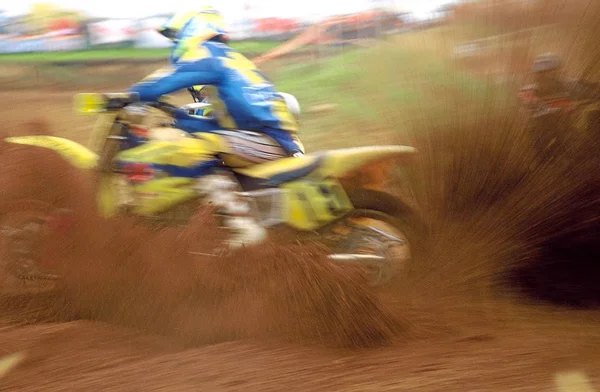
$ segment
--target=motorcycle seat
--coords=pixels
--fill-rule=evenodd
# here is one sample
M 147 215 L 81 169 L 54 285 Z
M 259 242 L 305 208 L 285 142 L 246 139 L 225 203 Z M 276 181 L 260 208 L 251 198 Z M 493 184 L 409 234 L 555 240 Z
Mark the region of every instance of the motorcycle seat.
M 249 167 L 241 168 L 237 168 L 233 170 L 245 189 L 258 189 L 276 187 L 284 183 L 296 180 L 306 176 L 310 174 L 320 166 L 323 159 L 322 155 L 311 154 L 298 157 L 291 157 L 262 163 Z

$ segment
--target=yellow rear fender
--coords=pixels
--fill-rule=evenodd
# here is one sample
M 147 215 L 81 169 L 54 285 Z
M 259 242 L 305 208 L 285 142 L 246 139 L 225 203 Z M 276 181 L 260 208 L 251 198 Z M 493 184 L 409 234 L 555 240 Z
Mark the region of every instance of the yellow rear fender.
M 345 187 L 356 189 L 360 188 L 381 191 L 385 191 L 388 187 L 388 181 L 392 178 L 389 174 L 394 167 L 409 162 L 415 158 L 417 152 L 416 148 L 405 146 L 372 146 L 366 147 L 329 151 L 319 169 L 317 175 L 324 178 L 336 178 L 342 181 Z
M 303 177 L 316 169 L 322 160 L 318 155 L 306 155 L 299 157 L 290 157 L 267 162 L 245 168 L 236 168 L 235 171 L 240 174 L 254 178 L 265 180 L 271 180 L 279 176 L 288 177 L 287 174 L 293 174 L 292 177 L 297 178 Z M 284 180 L 280 183 L 287 182 L 287 180 Z M 276 181 L 274 182 L 278 183 L 281 181 Z
M 54 151 L 59 154 L 73 166 L 82 169 L 91 169 L 95 167 L 99 158 L 94 152 L 79 144 L 70 140 L 58 137 L 38 135 L 40 136 L 32 136 L 10 137 L 3 139 L 7 142 L 10 143 L 35 146 L 46 148 Z
M 415 148 L 404 146 L 374 146 L 328 151 L 323 153 L 309 154 L 299 157 L 291 157 L 268 162 L 246 168 L 235 168 L 236 173 L 262 180 L 270 186 L 275 186 L 302 178 L 320 179 L 331 178 L 343 179 L 350 177 L 362 176 L 364 184 L 368 182 L 380 182 L 385 173 L 385 169 L 393 165 L 414 157 L 417 151 Z
M 324 177 L 330 177 L 341 178 L 355 171 L 384 162 L 406 160 L 406 158 L 412 158 L 418 152 L 415 148 L 407 146 L 370 146 L 364 147 L 352 148 L 328 151 L 319 169 L 319 174 Z

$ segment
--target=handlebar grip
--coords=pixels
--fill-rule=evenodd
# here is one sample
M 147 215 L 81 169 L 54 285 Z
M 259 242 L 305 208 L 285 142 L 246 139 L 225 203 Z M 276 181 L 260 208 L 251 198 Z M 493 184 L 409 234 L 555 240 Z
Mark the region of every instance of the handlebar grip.
M 128 92 L 126 93 L 110 93 L 104 94 L 107 102 L 106 107 L 107 110 L 117 110 L 121 109 L 130 104 L 140 101 L 139 93 L 133 92 Z
M 121 110 L 127 106 L 136 103 L 140 103 L 146 106 L 152 107 L 162 111 L 169 116 L 173 116 L 179 108 L 176 106 L 162 100 L 145 102 L 141 102 L 139 93 L 135 92 L 126 92 L 124 93 L 107 93 L 103 94 L 106 101 L 106 105 L 105 109 L 109 111 Z

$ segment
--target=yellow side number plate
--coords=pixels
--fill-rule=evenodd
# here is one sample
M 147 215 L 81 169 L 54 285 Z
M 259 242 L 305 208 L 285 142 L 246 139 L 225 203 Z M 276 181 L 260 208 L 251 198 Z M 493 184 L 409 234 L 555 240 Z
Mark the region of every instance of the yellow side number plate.
M 324 180 L 322 181 L 298 181 L 289 183 L 282 187 L 288 191 L 287 202 L 287 223 L 300 230 L 314 230 L 338 218 L 347 212 L 353 209 L 352 204 L 342 187 L 336 180 Z

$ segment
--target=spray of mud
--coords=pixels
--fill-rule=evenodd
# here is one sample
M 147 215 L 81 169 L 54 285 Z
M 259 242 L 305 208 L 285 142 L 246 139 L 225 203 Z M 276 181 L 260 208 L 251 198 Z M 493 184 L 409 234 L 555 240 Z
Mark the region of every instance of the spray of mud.
M 194 223 L 185 229 L 166 229 L 155 234 L 142 227 L 127 227 L 126 222 L 115 222 L 108 240 L 97 234 L 93 237 L 96 250 L 82 250 L 78 267 L 70 268 L 67 278 L 72 297 L 89 312 L 88 317 L 112 320 L 166 334 L 175 334 L 192 343 L 202 343 L 252 337 L 275 337 L 296 340 L 315 340 L 335 345 L 360 346 L 385 343 L 393 334 L 396 322 L 364 287 L 364 276 L 327 263 L 323 249 L 316 247 L 293 246 L 285 247 L 272 243 L 217 258 L 200 254 L 210 251 L 210 245 L 220 243 L 210 210 L 198 212 Z M 108 252 L 104 250 L 108 243 L 113 244 Z M 89 265 L 97 266 L 86 271 Z
M 564 150 L 555 151 L 548 159 L 541 159 L 532 143 L 531 123 L 515 108 L 516 88 L 530 80 L 517 73 L 509 91 L 494 89 L 495 80 L 490 78 L 487 97 L 478 103 L 472 115 L 466 114 L 460 103 L 448 102 L 446 115 L 457 117 L 446 129 L 435 128 L 437 123 L 424 130 L 421 123 L 414 137 L 424 156 L 416 172 L 425 178 L 418 185 L 418 199 L 423 202 L 434 231 L 430 253 L 424 264 L 415 264 L 417 279 L 412 283 L 418 286 L 412 293 L 418 298 L 437 303 L 435 313 L 454 308 L 457 302 L 473 309 L 472 316 L 482 311 L 492 316 L 483 322 L 493 321 L 499 311 L 496 299 L 502 294 L 522 301 L 538 303 L 542 300 L 563 305 L 597 307 L 600 303 L 600 293 L 592 277 L 598 274 L 600 195 L 598 168 L 598 117 L 592 113 L 586 120 L 588 127 L 575 129 L 572 125 L 573 117 L 557 116 L 552 123 L 545 124 L 544 132 L 563 137 L 567 142 Z M 567 15 L 554 15 L 555 31 L 546 39 L 555 38 L 563 32 L 566 42 L 556 39 L 553 46 L 567 64 L 564 77 L 577 77 L 596 83 L 600 69 L 598 59 L 588 54 L 598 52 L 596 39 L 598 8 L 587 2 L 579 2 Z M 521 68 L 522 50 L 518 49 L 513 58 L 517 69 Z M 475 318 L 464 311 L 462 321 Z
M 362 347 L 383 344 L 409 337 L 425 337 L 476 328 L 488 328 L 498 321 L 497 283 L 519 265 L 539 261 L 539 249 L 562 223 L 566 209 L 576 196 L 573 183 L 582 182 L 589 170 L 583 170 L 567 184 L 559 174 L 574 176 L 570 166 L 555 162 L 530 170 L 534 160 L 524 141 L 506 149 L 509 140 L 515 140 L 525 133 L 514 123 L 489 111 L 490 124 L 460 127 L 448 130 L 446 138 L 424 134 L 418 147 L 425 152 L 414 173 L 422 179 L 417 198 L 421 200 L 432 232 L 428 239 L 415 238 L 415 258 L 408 271 L 386 288 L 376 291 L 368 287 L 362 270 L 333 264 L 325 260 L 325 250 L 318 246 L 284 246 L 273 243 L 219 257 L 209 255 L 225 234 L 218 229 L 208 209 L 199 211 L 187 228 L 168 228 L 157 231 L 127 219 L 101 220 L 94 212 L 94 175 L 76 172 L 52 152 L 29 147 L 3 145 L 0 157 L 5 168 L 1 182 L 8 185 L 6 195 L 42 200 L 72 210 L 76 225 L 67 241 L 51 241 L 49 251 L 61 260 L 63 280 L 60 293 L 33 298 L 45 311 L 47 320 L 92 319 L 108 321 L 179 338 L 188 344 L 202 344 L 244 338 L 275 338 L 337 346 Z M 12 309 L 29 308 L 28 318 L 36 313 L 30 297 L 10 298 Z M 479 130 L 483 126 L 506 130 L 490 137 Z
M 532 142 L 531 123 L 518 111 L 516 93 L 521 85 L 530 82 L 524 74 L 536 52 L 524 53 L 520 45 L 504 59 L 512 73 L 512 82 L 505 81 L 498 89 L 498 79 L 490 75 L 484 98 L 473 99 L 466 108 L 463 97 L 448 96 L 440 117 L 447 121 L 428 119 L 418 124 L 404 124 L 414 130 L 410 143 L 420 150 L 421 156 L 409 179 L 431 229 L 430 237 L 404 279 L 383 295 L 399 315 L 403 314 L 421 336 L 482 330 L 493 333 L 499 325 L 518 327 L 535 324 L 534 316 L 526 317 L 532 308 L 523 305 L 556 304 L 597 308 L 600 303 L 600 292 L 594 279 L 600 268 L 597 262 L 600 227 L 600 178 L 598 174 L 598 119 L 590 116 L 588 130 L 572 129 L 569 117 L 561 116 L 545 126 L 545 132 L 564 136 L 568 141 L 565 150 L 553 153 L 547 160 L 540 159 Z M 593 82 L 598 80 L 599 62 L 588 53 L 597 53 L 597 9 L 583 0 L 567 14 L 553 15 L 549 22 L 558 23 L 543 50 L 552 49 L 563 55 L 567 66 L 563 77 L 574 76 Z M 524 11 L 518 6 L 511 19 Z
M 505 92 L 482 99 L 475 118 L 462 114 L 461 102 L 448 97 L 446 117 L 456 119 L 445 129 L 439 129 L 437 123 L 417 124 L 413 143 L 421 152 L 421 158 L 410 177 L 431 229 L 428 239 L 416 239 L 417 254 L 408 271 L 389 287 L 378 292 L 367 287 L 361 271 L 328 263 L 320 246 L 283 246 L 271 243 L 218 258 L 202 255 L 223 237 L 206 211 L 201 211 L 187 229 L 165 229 L 157 233 L 127 220 L 100 221 L 93 213 L 93 178 L 73 172 L 51 152 L 36 151 L 34 160 L 31 148 L 1 146 L 2 168 L 2 184 L 7 184 L 3 196 L 40 197 L 72 209 L 78 221 L 75 235 L 57 251 L 65 255 L 65 296 L 55 304 L 68 317 L 108 320 L 160 333 L 180 336 L 185 341 L 200 343 L 248 337 L 275 337 L 356 347 L 383 343 L 409 335 L 426 336 L 459 328 L 485 327 L 501 321 L 498 297 L 502 290 L 516 284 L 542 298 L 550 292 L 566 296 L 565 285 L 573 292 L 568 303 L 577 302 L 583 294 L 599 297 L 581 279 L 581 275 L 596 276 L 593 255 L 598 245 L 599 188 L 597 143 L 592 136 L 573 137 L 572 147 L 550 161 L 540 163 L 530 149 L 526 122 L 520 121 L 514 103 L 515 96 Z M 550 272 L 562 270 L 582 271 L 570 281 L 557 286 Z M 564 132 L 564 123 L 557 122 L 551 131 Z M 557 254 L 564 259 L 556 270 Z M 594 69 L 584 63 L 579 68 Z
M 64 278 L 60 285 L 60 294 L 34 299 L 45 311 L 47 320 L 88 318 L 114 322 L 156 333 L 177 336 L 186 342 L 195 344 L 251 337 L 266 337 L 298 341 L 315 341 L 325 345 L 359 347 L 385 344 L 404 331 L 402 324 L 368 288 L 364 271 L 359 268 L 344 267 L 327 262 L 325 249 L 317 245 L 303 246 L 299 245 L 285 246 L 272 243 L 233 252 L 220 257 L 211 256 L 212 251 L 223 241 L 224 234 L 215 223 L 210 209 L 201 209 L 186 228 L 154 229 L 129 219 L 101 219 L 94 212 L 94 175 L 69 168 L 55 153 L 36 148 L 4 144 L 0 156 L 3 168 L 1 183 L 8 185 L 1 204 L 6 207 L 14 200 L 32 199 L 39 200 L 70 210 L 75 222 L 68 237 L 49 238 L 43 250 L 59 261 L 59 272 Z M 24 301 L 31 302 L 32 297 L 9 297 L 13 308 Z

